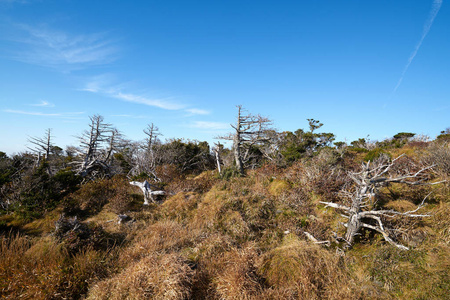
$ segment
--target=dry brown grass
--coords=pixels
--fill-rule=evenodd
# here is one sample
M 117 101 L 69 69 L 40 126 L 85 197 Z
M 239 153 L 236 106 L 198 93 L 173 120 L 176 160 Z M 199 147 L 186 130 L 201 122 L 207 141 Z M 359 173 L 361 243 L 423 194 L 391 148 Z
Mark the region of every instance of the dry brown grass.
M 59 218 L 62 212 L 62 208 L 57 208 L 49 212 L 42 218 L 34 220 L 31 222 L 26 224 L 21 228 L 25 231 L 30 234 L 47 234 L 53 231 L 55 226 L 55 223 Z
M 431 224 L 438 234 L 436 238 L 439 243 L 443 243 L 448 246 L 450 246 L 450 202 L 440 202 L 432 211 L 433 215 L 432 219 Z
M 92 288 L 87 299 L 181 299 L 189 299 L 191 294 L 193 271 L 181 256 L 174 254 L 158 254 L 153 252 L 144 257 L 140 260 L 131 264 L 120 273 L 113 277 L 98 283 Z
M 111 200 L 113 201 L 113 207 L 117 208 L 118 211 L 123 211 L 131 201 L 127 193 L 128 188 L 129 185 L 126 178 L 118 176 L 111 179 L 106 179 L 89 182 L 84 185 L 78 190 L 65 198 L 63 202 L 64 210 L 67 214 L 90 215 L 96 214 L 102 210 L 103 206 Z
M 215 187 L 214 187 L 203 196 L 203 200 L 199 203 L 193 219 L 191 226 L 199 229 L 212 228 L 217 220 L 226 200 L 228 199 L 228 195 L 227 191 L 219 190 Z
M 130 246 L 124 250 L 120 258 L 119 263 L 121 266 L 125 266 L 133 262 L 138 261 L 145 257 L 150 253 L 157 252 L 174 252 L 179 251 L 183 248 L 189 246 L 197 236 L 198 232 L 195 230 L 191 230 L 174 221 L 164 220 L 151 225 L 139 231 L 134 238 Z
M 282 180 L 274 180 L 270 183 L 269 188 L 269 190 L 270 194 L 276 197 L 280 196 L 283 192 L 284 193 L 288 192 L 291 187 L 291 186 L 288 181 Z
M 225 253 L 220 259 L 220 263 L 223 271 L 217 274 L 213 279 L 213 286 L 219 299 L 257 299 L 261 297 L 263 287 L 261 278 L 257 274 L 257 269 L 255 265 L 258 258 L 257 252 L 253 245 L 250 244 L 240 249 L 233 249 Z
M 200 196 L 194 192 L 181 192 L 166 199 L 166 201 L 161 205 L 159 210 L 162 216 L 165 218 L 177 221 L 178 222 L 185 222 L 189 221 L 193 214 L 193 212 L 197 206 L 200 200 Z
M 259 273 L 261 277 L 265 278 L 266 284 L 274 290 L 278 291 L 288 299 L 296 298 L 301 299 L 335 299 L 358 298 L 358 294 L 347 272 L 345 265 L 341 262 L 339 257 L 318 246 L 308 242 L 299 240 L 295 235 L 287 235 L 280 246 L 264 254 L 260 262 Z M 270 292 L 266 295 L 270 295 L 274 292 Z
M 117 214 L 122 214 L 126 212 L 132 208 L 134 198 L 131 196 L 131 192 L 132 188 L 129 184 L 125 179 L 121 179 L 114 183 L 115 192 L 109 199 L 109 209 L 113 212 Z
M 2 238 L 0 248 L 0 294 L 2 298 L 11 299 L 50 299 L 77 298 L 87 291 L 90 281 L 107 276 L 109 271 L 108 264 L 110 254 L 89 249 L 85 249 L 73 257 L 69 256 L 67 252 L 51 238 L 45 238 L 32 240 L 28 236 L 14 235 L 6 238 Z
M 123 178 L 91 184 L 72 195 L 87 212 L 85 223 L 91 222 L 104 225 L 108 233 L 122 236 L 124 241 L 111 252 L 83 247 L 77 254 L 68 255 L 63 246 L 51 238 L 26 238 L 18 235 L 2 240 L 0 263 L 0 284 L 1 296 L 17 299 L 22 296 L 26 298 L 76 298 L 89 291 L 89 299 L 391 299 L 442 299 L 448 296 L 450 260 L 450 209 L 448 189 L 440 186 L 405 188 L 393 185 L 386 189 L 377 206 L 404 212 L 414 209 L 430 190 L 434 191 L 423 211 L 433 216 L 423 219 L 387 218 L 383 220 L 400 243 L 411 246 L 414 250 L 403 252 L 385 243 L 379 235 L 365 232 L 358 243 L 343 256 L 337 255 L 334 242 L 330 249 L 313 244 L 304 237 L 303 230 L 322 240 L 331 239 L 332 231 L 339 232 L 338 221 L 343 221 L 337 212 L 317 204 L 319 200 L 336 200 L 336 192 L 345 182 L 340 176 L 358 164 L 358 156 L 345 156 L 339 161 L 328 151 L 320 156 L 295 163 L 284 170 L 268 165 L 258 170 L 250 170 L 246 177 L 222 179 L 213 178 L 213 172 L 205 172 L 196 177 L 183 178 L 176 169 L 166 165 L 160 168 L 165 181 L 165 190 L 174 192 L 164 202 L 143 207 L 135 198 L 129 207 L 129 185 Z M 119 226 L 115 221 L 115 212 L 123 212 L 130 208 L 129 214 L 136 222 Z M 50 213 L 47 217 L 29 225 L 31 229 L 46 225 L 45 233 L 49 231 L 55 216 Z M 96 199 L 100 192 L 110 196 Z

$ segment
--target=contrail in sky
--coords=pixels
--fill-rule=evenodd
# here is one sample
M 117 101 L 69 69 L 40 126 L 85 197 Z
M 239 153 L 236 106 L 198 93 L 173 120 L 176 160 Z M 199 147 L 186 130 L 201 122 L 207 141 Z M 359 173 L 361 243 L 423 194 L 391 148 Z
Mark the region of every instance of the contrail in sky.
M 411 64 L 417 53 L 422 44 L 422 43 L 429 31 L 432 25 L 434 20 L 438 13 L 441 7 L 443 1 L 441 0 L 434 0 L 432 6 L 431 10 L 428 16 L 428 18 L 423 28 L 422 36 L 421 37 L 419 41 L 416 45 L 405 66 L 396 86 L 395 87 L 391 95 L 392 96 L 396 91 L 401 84 L 406 72 Z

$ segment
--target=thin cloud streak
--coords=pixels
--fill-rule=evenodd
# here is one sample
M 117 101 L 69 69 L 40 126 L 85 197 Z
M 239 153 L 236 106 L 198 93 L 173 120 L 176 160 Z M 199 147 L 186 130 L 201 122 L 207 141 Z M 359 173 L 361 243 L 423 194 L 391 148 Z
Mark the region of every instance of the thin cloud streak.
M 14 35 L 19 37 L 10 38 L 15 42 L 22 47 L 13 57 L 13 59 L 31 64 L 46 66 L 64 70 L 81 69 L 90 65 L 102 65 L 114 61 L 117 57 L 118 48 L 114 45 L 114 41 L 108 38 L 105 33 L 84 34 L 76 35 L 67 33 L 62 31 L 58 31 L 41 26 L 32 26 L 25 24 L 21 24 L 14 26 L 17 31 Z
M 147 105 L 150 106 L 156 107 L 168 110 L 178 110 L 183 108 L 185 106 L 178 104 L 169 102 L 171 101 L 167 99 L 153 99 L 138 95 L 126 93 L 118 92 L 113 92 L 115 93 L 110 93 L 109 95 L 115 98 L 123 100 L 128 102 Z
M 133 93 L 123 92 L 126 87 L 125 85 L 111 85 L 110 81 L 110 76 L 97 76 L 92 80 L 84 85 L 86 86 L 80 90 L 84 91 L 102 95 L 113 98 L 132 103 L 141 104 L 145 105 L 159 108 L 167 110 L 179 110 L 184 109 L 186 105 L 178 103 L 172 100 L 173 99 L 168 97 L 162 98 L 155 98 Z M 198 110 L 201 112 L 205 112 L 206 111 Z
M 54 107 L 55 105 L 46 101 L 42 100 L 41 101 L 41 102 L 37 104 L 30 104 L 31 106 L 40 107 Z
M 190 127 L 199 129 L 214 130 L 214 131 L 219 130 L 225 130 L 230 128 L 230 125 L 227 123 L 216 122 L 200 121 L 196 121 L 190 125 Z
M 406 73 L 408 69 L 415 57 L 419 50 L 433 23 L 435 18 L 437 15 L 440 9 L 442 4 L 442 0 L 434 0 L 431 10 L 428 16 L 428 18 L 424 26 L 423 30 L 422 35 L 419 41 L 416 45 L 413 52 L 412 53 L 408 59 L 408 61 L 404 68 L 402 73 L 391 95 L 391 97 L 393 96 L 401 84 Z
M 186 113 L 187 112 L 194 115 L 208 115 L 212 112 L 206 110 L 200 109 L 192 108 L 190 109 L 186 109 Z
M 147 116 L 137 115 L 120 114 L 116 115 L 111 115 L 111 117 L 119 117 L 126 118 L 137 119 L 141 119 L 148 118 Z
M 10 109 L 6 109 L 2 112 L 17 114 L 28 115 L 37 116 L 52 117 L 67 118 L 71 119 L 76 117 L 75 116 L 84 114 L 84 112 L 78 112 L 58 113 L 46 113 L 29 111 L 15 110 Z

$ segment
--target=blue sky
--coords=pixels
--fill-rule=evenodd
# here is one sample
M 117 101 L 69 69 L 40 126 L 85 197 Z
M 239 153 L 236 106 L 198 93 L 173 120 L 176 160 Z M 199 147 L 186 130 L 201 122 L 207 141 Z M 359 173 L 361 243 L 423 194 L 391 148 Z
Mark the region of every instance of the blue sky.
M 371 140 L 381 140 L 403 131 L 428 135 L 433 138 L 450 125 L 450 8 L 446 0 L 398 1 L 169 1 L 0 0 L 0 151 L 11 153 L 26 150 L 28 136 L 41 137 L 47 128 L 53 128 L 54 142 L 61 147 L 77 144 L 76 136 L 86 129 L 90 115 L 101 114 L 131 140 L 144 139 L 143 130 L 149 122 L 157 125 L 165 138 L 187 138 L 213 142 L 215 136 L 229 132 L 236 115 L 236 105 L 241 104 L 251 112 L 272 118 L 276 128 L 282 131 L 308 127 L 307 118 L 317 119 L 324 123 L 322 130 L 336 134 L 338 140 L 349 142 L 368 135 Z

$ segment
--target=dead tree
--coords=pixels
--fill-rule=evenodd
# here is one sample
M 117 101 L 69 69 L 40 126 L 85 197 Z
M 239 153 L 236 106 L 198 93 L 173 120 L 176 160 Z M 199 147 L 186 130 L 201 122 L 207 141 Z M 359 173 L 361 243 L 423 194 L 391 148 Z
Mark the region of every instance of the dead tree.
M 36 153 L 37 157 L 36 165 L 39 166 L 42 160 L 42 154 L 44 154 L 44 160 L 48 161 L 50 160 L 50 156 L 52 149 L 54 146 L 52 142 L 51 128 L 47 129 L 44 137 L 43 138 L 31 137 L 27 140 L 36 147 L 32 148 L 28 147 L 32 152 Z M 47 173 L 51 176 L 52 174 L 50 166 L 47 166 Z
M 252 149 L 254 147 L 269 141 L 266 135 L 270 125 L 272 125 L 272 121 L 265 117 L 259 115 L 243 114 L 244 110 L 240 104 L 238 107 L 238 114 L 236 124 L 231 126 L 235 131 L 227 136 L 218 137 L 219 139 L 233 140 L 233 149 L 236 166 L 241 175 L 244 175 L 245 163 L 249 160 Z
M 219 142 L 217 143 L 215 143 L 213 149 L 212 149 L 215 155 L 217 168 L 220 176 L 222 174 L 221 165 L 221 153 L 223 149 L 223 145 Z
M 75 163 L 77 169 L 77 173 L 83 177 L 90 175 L 95 177 L 101 173 L 103 174 L 110 175 L 111 168 L 112 155 L 115 149 L 116 144 L 120 137 L 119 133 L 116 129 L 112 128 L 110 124 L 105 123 L 103 117 L 99 115 L 93 115 L 90 119 L 89 129 L 84 132 L 79 139 L 80 139 L 80 148 L 76 149 L 77 154 L 79 159 Z
M 151 174 L 156 181 L 160 181 L 156 174 L 155 170 L 156 164 L 155 148 L 159 143 L 159 139 L 158 137 L 162 135 L 159 131 L 159 128 L 152 123 L 147 126 L 144 132 L 147 136 L 145 140 L 146 144 L 144 150 L 145 165 L 145 169 L 146 173 Z
M 354 193 L 344 192 L 351 200 L 350 206 L 329 202 L 319 202 L 344 212 L 342 216 L 349 220 L 344 225 L 347 229 L 343 238 L 349 247 L 353 245 L 355 238 L 359 233 L 362 228 L 373 230 L 383 235 L 384 239 L 391 244 L 403 250 L 408 250 L 408 248 L 395 242 L 390 236 L 388 231 L 383 223 L 383 219 L 398 216 L 413 218 L 430 216 L 427 214 L 421 214 L 417 213 L 424 205 L 427 195 L 414 211 L 400 212 L 393 210 L 376 210 L 376 198 L 379 194 L 380 188 L 385 187 L 392 183 L 397 183 L 410 185 L 431 184 L 436 184 L 441 182 L 431 183 L 426 183 L 427 178 L 425 172 L 433 167 L 431 166 L 422 168 L 415 172 L 406 170 L 401 174 L 391 174 L 391 171 L 402 155 L 393 160 L 383 157 L 373 162 L 362 163 L 361 172 L 350 172 L 349 175 L 356 185 Z
M 150 176 L 152 176 L 155 181 L 161 181 L 156 174 L 155 168 L 157 164 L 158 158 L 158 149 L 161 143 L 158 137 L 162 135 L 159 131 L 158 127 L 151 123 L 143 131 L 147 137 L 145 139 L 143 142 L 136 143 L 133 150 L 133 154 L 131 159 L 131 163 L 132 167 L 128 175 L 132 175 L 135 176 L 140 174 L 145 173 Z
M 154 196 L 162 195 L 160 196 L 162 196 L 166 194 L 165 192 L 160 190 L 158 191 L 152 191 L 152 187 L 157 188 L 146 181 L 142 182 L 133 181 L 129 183 L 132 185 L 137 186 L 142 190 L 144 197 L 144 205 L 149 205 L 149 199 L 153 204 L 155 201 L 153 197 Z

